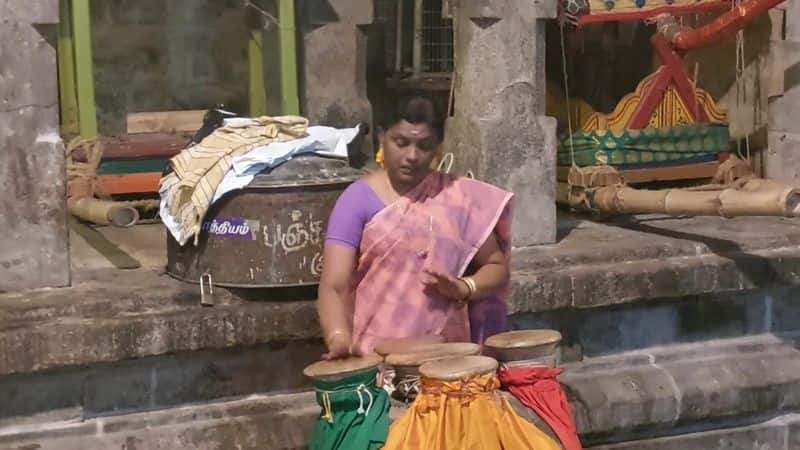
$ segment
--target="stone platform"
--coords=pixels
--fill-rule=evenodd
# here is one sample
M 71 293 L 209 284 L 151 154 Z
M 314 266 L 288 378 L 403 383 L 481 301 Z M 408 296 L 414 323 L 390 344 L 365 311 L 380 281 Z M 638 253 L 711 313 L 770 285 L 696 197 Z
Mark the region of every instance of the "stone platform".
M 761 335 L 745 338 L 663 347 L 598 358 L 588 358 L 581 363 L 566 364 L 562 382 L 569 394 L 582 440 L 588 448 L 608 449 L 681 449 L 686 450 L 729 449 L 793 450 L 800 439 L 800 416 L 792 413 L 800 404 L 800 353 L 793 338 Z M 178 448 L 219 449 L 248 448 L 293 449 L 305 446 L 320 410 L 311 392 L 275 395 L 255 394 L 232 399 L 145 412 L 91 418 L 9 425 L 0 430 L 0 447 L 18 450 L 37 449 Z M 392 415 L 395 419 L 405 412 L 402 406 L 394 403 Z M 130 387 L 119 383 L 117 389 Z
M 800 328 L 800 286 L 800 221 L 769 218 L 718 219 L 714 218 L 676 219 L 642 217 L 627 221 L 599 223 L 569 218 L 560 221 L 558 245 L 515 250 L 511 323 L 514 328 L 553 327 L 564 332 L 565 384 L 573 402 L 582 436 L 588 444 L 618 446 L 630 440 L 688 439 L 696 433 L 744 433 L 751 429 L 784 435 L 797 427 L 767 421 L 793 413 L 800 402 L 800 361 L 793 336 Z M 78 238 L 73 238 L 73 288 L 0 293 L 0 448 L 25 448 L 39 442 L 44 449 L 93 435 L 99 444 L 141 439 L 143 448 L 177 448 L 189 432 L 207 437 L 228 426 L 242 436 L 205 448 L 256 448 L 247 443 L 276 442 L 272 448 L 293 448 L 267 433 L 277 433 L 275 427 L 309 426 L 291 418 L 295 412 L 312 421 L 316 408 L 299 371 L 322 353 L 312 289 L 244 292 L 219 289 L 214 308 L 200 307 L 198 286 L 178 282 L 163 274 L 163 231 L 152 226 L 133 230 L 108 230 L 107 237 L 143 262 L 143 269 L 115 271 Z M 110 428 L 109 423 L 124 423 L 131 428 Z M 168 421 L 186 417 L 179 425 Z

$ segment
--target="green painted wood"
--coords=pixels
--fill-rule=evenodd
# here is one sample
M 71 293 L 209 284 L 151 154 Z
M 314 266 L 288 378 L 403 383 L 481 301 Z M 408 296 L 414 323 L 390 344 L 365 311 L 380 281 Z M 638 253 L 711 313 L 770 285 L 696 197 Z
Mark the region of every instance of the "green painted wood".
M 298 88 L 297 55 L 295 17 L 295 9 L 294 0 L 279 0 L 278 8 L 280 55 L 281 105 L 282 113 L 296 115 L 300 113 Z
M 162 172 L 166 167 L 168 162 L 164 159 L 151 159 L 147 160 L 123 161 L 110 161 L 102 162 L 98 168 L 98 174 L 104 175 L 153 172 Z
M 264 38 L 262 29 L 254 29 L 250 31 L 250 38 L 248 44 L 248 60 L 249 68 L 248 72 L 249 80 L 249 107 L 251 116 L 256 117 L 266 115 L 266 95 L 264 65 Z
M 70 0 L 61 0 L 59 6 L 59 18 L 57 52 L 58 66 L 59 92 L 60 119 L 62 130 L 67 133 L 78 133 L 78 108 L 75 87 L 75 74 Z
M 93 70 L 91 35 L 90 6 L 90 0 L 72 0 L 72 32 L 74 48 L 76 97 L 77 99 L 80 135 L 86 139 L 93 139 L 97 137 L 97 124 Z

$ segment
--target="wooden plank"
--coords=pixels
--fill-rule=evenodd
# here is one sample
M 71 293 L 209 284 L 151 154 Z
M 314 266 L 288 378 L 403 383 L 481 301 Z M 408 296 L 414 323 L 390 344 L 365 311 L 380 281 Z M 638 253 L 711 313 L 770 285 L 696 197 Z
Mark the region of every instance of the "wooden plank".
M 715 161 L 711 162 L 673 166 L 619 170 L 626 183 L 630 184 L 654 182 L 659 181 L 672 181 L 711 178 L 715 175 L 720 163 Z M 558 166 L 557 171 L 557 180 L 566 182 L 570 167 L 568 166 Z
M 101 175 L 144 173 L 163 172 L 168 165 L 168 161 L 164 159 L 147 159 L 143 160 L 130 160 L 108 161 L 102 162 L 98 168 L 97 173 Z
M 120 175 L 100 175 L 98 179 L 101 191 L 109 195 L 135 194 L 138 193 L 157 193 L 161 176 L 161 172 L 149 172 L 145 173 L 139 173 Z
M 191 136 L 181 134 L 147 133 L 143 134 L 112 136 L 100 136 L 99 140 L 103 146 L 103 161 L 118 161 L 156 159 L 168 159 L 178 154 L 186 145 Z M 73 155 L 76 161 L 87 162 L 82 150 L 78 148 Z M 69 142 L 74 136 L 68 134 L 63 136 L 64 142 Z
M 192 132 L 196 131 L 202 127 L 203 118 L 206 111 L 202 110 L 190 110 L 188 111 L 173 111 L 151 112 L 132 113 L 127 115 L 127 131 L 130 134 L 145 133 L 169 133 Z

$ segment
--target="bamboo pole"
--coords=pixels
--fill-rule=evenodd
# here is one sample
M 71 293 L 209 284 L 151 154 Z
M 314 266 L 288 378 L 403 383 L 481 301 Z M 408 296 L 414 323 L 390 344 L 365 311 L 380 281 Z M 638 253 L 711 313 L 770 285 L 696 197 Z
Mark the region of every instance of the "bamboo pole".
M 561 203 L 567 203 L 578 209 L 588 209 L 608 214 L 646 214 L 657 213 L 678 216 L 682 215 L 735 217 L 742 216 L 771 216 L 794 217 L 800 216 L 800 190 L 769 180 L 751 178 L 737 187 L 726 187 L 718 189 L 694 190 L 685 189 L 641 190 L 623 186 L 609 186 L 590 189 L 591 195 L 571 195 L 571 187 L 566 183 L 557 183 L 557 200 Z
M 72 32 L 74 47 L 74 61 L 79 122 L 78 123 L 81 137 L 85 139 L 95 139 L 97 135 L 97 125 L 94 84 L 91 33 L 90 6 L 89 0 L 72 0 Z
M 127 228 L 135 225 L 139 218 L 139 213 L 135 207 L 121 203 L 97 199 L 90 197 L 83 197 L 79 198 L 68 198 L 67 203 L 70 213 L 79 218 L 100 225 L 112 225 L 118 227 Z
M 279 40 L 280 44 L 280 77 L 282 114 L 289 115 L 296 115 L 300 113 L 298 86 L 297 57 L 295 17 L 295 9 L 294 0 L 278 0 Z
M 250 38 L 248 42 L 248 68 L 249 90 L 249 109 L 251 117 L 258 117 L 266 115 L 266 96 L 264 67 L 263 40 L 263 29 L 259 28 L 250 29 Z

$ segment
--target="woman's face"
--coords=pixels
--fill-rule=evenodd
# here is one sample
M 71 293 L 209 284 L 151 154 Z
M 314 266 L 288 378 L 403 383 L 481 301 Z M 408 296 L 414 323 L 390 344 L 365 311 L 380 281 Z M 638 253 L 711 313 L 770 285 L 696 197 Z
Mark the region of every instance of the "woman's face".
M 407 184 L 414 185 L 420 182 L 428 174 L 430 165 L 435 156 L 440 143 L 439 138 L 431 128 L 424 124 L 412 124 L 403 120 L 388 129 L 381 132 L 380 137 L 384 152 L 384 166 L 392 180 Z

